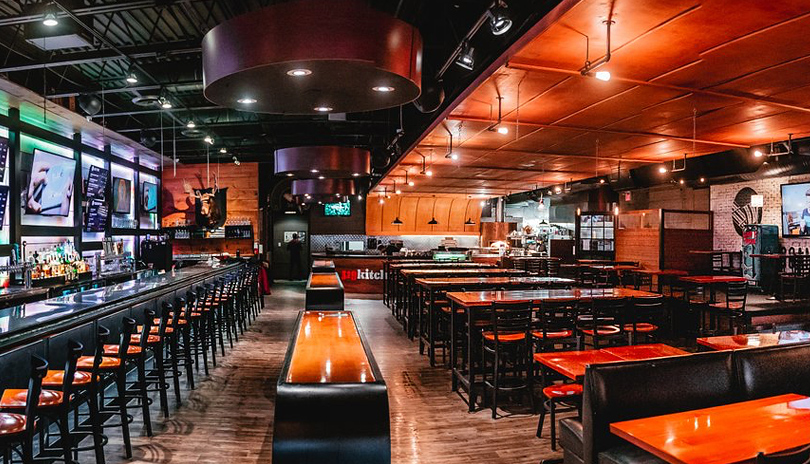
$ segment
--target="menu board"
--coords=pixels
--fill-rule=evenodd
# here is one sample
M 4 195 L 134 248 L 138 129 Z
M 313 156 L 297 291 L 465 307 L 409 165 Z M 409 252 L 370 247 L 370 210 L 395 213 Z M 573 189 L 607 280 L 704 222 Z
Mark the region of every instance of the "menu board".
M 88 200 L 86 221 L 85 226 L 85 230 L 89 232 L 103 232 L 105 229 L 106 222 L 109 212 L 107 204 L 102 200 L 97 200 Z
M 3 227 L 8 198 L 10 188 L 7 186 L 0 186 L 0 229 L 4 228 Z
M 4 178 L 6 166 L 9 150 L 9 140 L 6 138 L 0 136 L 0 182 Z
M 108 178 L 109 171 L 94 165 L 90 166 L 87 182 L 86 198 L 91 199 L 104 199 Z

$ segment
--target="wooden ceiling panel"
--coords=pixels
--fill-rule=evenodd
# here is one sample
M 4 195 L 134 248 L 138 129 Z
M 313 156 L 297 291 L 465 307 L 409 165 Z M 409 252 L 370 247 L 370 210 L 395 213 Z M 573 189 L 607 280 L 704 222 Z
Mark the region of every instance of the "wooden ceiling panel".
M 806 0 L 791 2 L 765 2 L 761 0 L 627 0 L 620 2 L 581 0 L 529 43 L 461 102 L 437 128 L 424 136 L 417 149 L 428 157 L 437 175 L 415 186 L 425 191 L 460 192 L 470 188 L 493 195 L 532 187 L 531 182 L 559 182 L 593 177 L 597 171 L 594 155 L 597 138 L 600 146 L 599 175 L 614 170 L 620 158 L 627 169 L 644 164 L 718 152 L 787 139 L 788 131 L 799 137 L 810 135 L 810 42 L 801 39 L 810 27 L 810 3 Z M 585 60 L 585 35 L 590 38 L 590 60 L 599 60 L 605 51 L 605 20 L 612 14 L 612 60 L 602 68 L 614 76 L 606 83 L 578 73 Z M 509 131 L 508 135 L 485 130 L 497 119 L 497 96 L 503 96 L 503 120 Z M 453 132 L 456 161 L 443 158 L 449 144 L 448 130 Z M 421 157 L 410 155 L 403 160 L 421 171 Z M 693 110 L 697 115 L 693 141 Z

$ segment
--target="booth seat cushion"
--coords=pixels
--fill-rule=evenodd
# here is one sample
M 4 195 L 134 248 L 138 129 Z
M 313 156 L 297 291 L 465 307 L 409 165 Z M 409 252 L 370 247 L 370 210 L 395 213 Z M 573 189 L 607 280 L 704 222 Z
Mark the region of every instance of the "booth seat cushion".
M 744 401 L 791 393 L 810 396 L 810 344 L 806 343 L 751 349 L 737 350 L 734 354 L 735 361 Z
M 586 369 L 583 402 L 583 456 L 586 464 L 596 464 L 598 453 L 627 443 L 609 431 L 609 423 L 710 407 L 737 401 L 740 395 L 732 360 L 732 352 L 712 352 L 642 361 L 634 361 L 592 365 Z
M 577 418 L 567 418 L 559 421 L 559 442 L 561 446 L 567 453 L 571 453 L 577 456 L 581 459 L 583 454 L 583 428 L 582 421 Z
M 628 443 L 628 444 L 615 447 L 599 453 L 598 458 L 599 464 L 665 464 L 665 461 L 646 451 L 638 447 Z

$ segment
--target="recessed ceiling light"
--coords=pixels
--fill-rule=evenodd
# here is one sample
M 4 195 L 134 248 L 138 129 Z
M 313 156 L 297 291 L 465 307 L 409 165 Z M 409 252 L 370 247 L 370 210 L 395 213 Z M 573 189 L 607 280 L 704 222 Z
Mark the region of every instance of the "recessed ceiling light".
M 316 111 L 321 112 L 328 112 L 333 110 L 333 108 L 332 107 L 324 106 L 319 106 L 312 108 Z
M 377 92 L 381 92 L 385 93 L 395 91 L 394 87 L 390 86 L 376 86 L 371 89 Z
M 258 101 L 254 98 L 248 97 L 244 97 L 239 99 L 236 101 L 240 104 L 246 104 L 244 105 L 254 104 Z
M 609 81 L 611 78 L 611 73 L 607 71 L 597 71 L 594 75 L 595 78 L 602 81 Z
M 355 177 L 359 177 L 360 175 L 360 173 L 353 173 L 352 176 Z
M 292 173 L 287 173 L 286 176 L 288 177 L 292 177 L 295 175 Z
M 668 172 L 666 171 L 668 171 L 666 167 L 663 166 L 659 167 L 659 173 L 663 174 Z
M 311 169 L 310 172 L 313 173 L 317 173 L 320 171 L 317 169 Z
M 325 176 L 321 175 L 322 176 L 318 176 L 318 179 L 322 180 L 325 179 Z
M 299 69 L 294 69 L 287 71 L 287 75 L 295 77 L 299 77 L 306 76 L 312 74 L 312 71 L 308 69 L 302 68 L 297 68 Z
M 509 130 L 508 127 L 504 126 L 499 126 L 497 130 L 498 133 L 503 134 L 508 134 Z
M 427 170 L 426 172 L 425 170 L 425 175 L 430 177 L 430 176 L 434 175 L 433 174 L 432 170 Z

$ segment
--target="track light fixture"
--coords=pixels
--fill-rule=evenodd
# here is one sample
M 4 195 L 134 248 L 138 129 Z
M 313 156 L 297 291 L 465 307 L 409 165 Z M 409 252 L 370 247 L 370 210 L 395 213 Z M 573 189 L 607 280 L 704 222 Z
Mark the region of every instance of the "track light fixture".
M 580 69 L 580 73 L 584 76 L 592 76 L 601 81 L 608 81 L 612 78 L 610 72 L 606 71 L 596 71 L 596 70 L 609 62 L 611 58 L 611 25 L 615 23 L 610 19 L 603 21 L 606 26 L 606 52 L 604 56 L 595 62 L 591 62 L 589 59 L 589 39 L 586 35 L 586 60 L 584 66 Z
M 474 48 L 470 45 L 468 41 L 465 41 L 462 46 L 456 58 L 455 63 L 460 67 L 467 70 L 473 70 L 475 64 L 474 55 Z
M 497 1 L 495 5 L 488 10 L 490 28 L 493 35 L 497 36 L 502 35 L 509 31 L 513 23 L 508 13 L 506 3 L 502 1 Z

